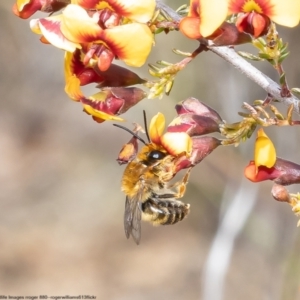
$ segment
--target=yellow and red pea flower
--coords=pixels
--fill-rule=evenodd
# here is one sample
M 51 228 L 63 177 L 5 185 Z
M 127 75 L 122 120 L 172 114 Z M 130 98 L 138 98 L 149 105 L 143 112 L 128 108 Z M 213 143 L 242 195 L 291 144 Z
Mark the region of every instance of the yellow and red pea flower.
M 65 52 L 65 59 L 64 64 L 65 78 L 66 84 L 75 77 L 79 80 L 77 84 L 80 86 L 83 86 L 92 83 L 97 83 L 97 88 L 108 87 L 124 87 L 132 85 L 141 84 L 145 83 L 146 81 L 138 76 L 137 74 L 123 67 L 116 65 L 112 64 L 108 70 L 104 71 L 99 70 L 97 65 L 93 66 L 85 65 L 83 61 L 84 55 L 81 50 L 77 49 L 73 53 L 69 52 Z
M 273 167 L 276 161 L 276 151 L 274 146 L 272 142 L 266 134 L 262 128 L 260 128 L 257 132 L 257 137 L 255 142 L 254 157 L 255 165 L 257 169 L 260 166 L 264 166 L 268 168 L 269 168 Z
M 180 31 L 192 39 L 198 39 L 202 37 L 210 38 L 211 34 L 215 36 L 218 30 L 220 30 L 222 23 L 225 22 L 227 17 L 233 14 L 238 14 L 236 25 L 239 31 L 248 33 L 256 37 L 258 37 L 265 34 L 270 24 L 270 20 L 280 25 L 291 27 L 298 25 L 300 18 L 300 1 L 296 0 L 289 0 L 285 1 L 279 0 L 226 0 L 220 1 L 216 0 L 212 1 L 198 0 L 190 0 L 190 10 L 187 17 L 183 18 L 180 23 Z
M 277 24 L 289 27 L 294 27 L 298 25 L 300 18 L 300 2 L 297 0 L 288 0 L 284 1 L 280 0 L 228 0 L 228 13 L 233 14 L 242 13 L 242 18 L 244 13 L 245 14 L 255 13 L 268 18 Z M 255 16 L 252 16 L 253 19 L 255 23 Z M 262 21 L 257 21 L 259 26 L 259 24 Z
M 185 153 L 187 154 L 180 157 L 176 161 L 176 172 L 186 168 L 192 167 L 199 163 L 215 149 L 221 145 L 221 141 L 215 137 L 203 136 L 202 135 L 213 132 L 218 132 L 219 130 L 218 124 L 222 122 L 221 116 L 211 108 L 205 104 L 194 98 L 189 98 L 176 105 L 176 109 L 178 113 L 178 117 L 173 120 L 167 127 L 165 134 L 165 119 L 163 115 L 159 113 L 152 118 L 149 128 L 149 132 L 150 140 L 157 145 L 161 145 L 165 149 L 171 154 L 175 156 Z
M 284 159 L 276 157 L 276 151 L 274 146 L 272 142 L 264 132 L 262 128 L 257 132 L 257 139 L 256 137 L 254 156 L 254 160 L 249 163 L 244 172 L 246 178 L 253 182 L 258 182 L 267 180 L 271 180 L 280 185 L 288 185 L 293 184 L 300 183 L 300 165 Z
M 138 88 L 125 88 L 125 86 L 143 83 L 144 81 L 131 71 L 122 67 L 113 64 L 107 71 L 103 72 L 97 69 L 97 66 L 92 67 L 86 66 L 82 63 L 81 50 L 77 50 L 73 53 L 67 52 L 65 54 L 65 79 L 66 83 L 65 87 L 65 91 L 71 99 L 83 103 L 84 111 L 93 116 L 94 120 L 100 123 L 106 120 L 122 121 L 122 119 L 117 116 L 125 112 L 130 108 L 146 97 L 146 93 Z M 98 83 L 97 87 L 102 89 L 100 92 L 90 97 L 85 97 L 80 88 L 80 87 L 92 83 Z
M 192 139 L 192 151 L 189 158 L 181 161 L 178 164 L 178 169 L 194 166 L 199 163 L 208 155 L 221 144 L 220 140 L 214 137 L 208 136 L 202 136 L 207 134 L 220 131 L 219 126 L 223 121 L 219 114 L 213 109 L 204 103 L 195 98 L 191 97 L 182 101 L 175 106 L 178 116 L 171 122 L 167 128 L 167 132 L 186 132 Z
M 136 23 L 130 23 L 105 29 L 102 29 L 98 23 L 101 21 L 99 12 L 88 13 L 84 8 L 74 4 L 69 4 L 61 14 L 62 15 L 52 16 L 43 19 L 31 20 L 31 28 L 36 33 L 41 33 L 48 42 L 61 49 L 72 52 L 76 49 L 85 49 L 85 63 L 93 63 L 97 62 L 100 70 L 104 71 L 108 69 L 113 59 L 116 57 L 123 61 L 130 66 L 139 67 L 144 64 L 151 50 L 153 40 L 153 36 L 150 29 L 146 24 Z
M 254 182 L 257 182 L 270 179 L 270 180 L 274 180 L 280 175 L 277 169 L 274 167 L 276 163 L 276 151 L 274 146 L 272 142 L 269 138 L 265 133 L 261 127 L 257 132 L 257 137 L 255 142 L 254 157 L 254 161 L 251 161 L 249 165 L 245 169 L 245 177 Z
M 118 81 L 118 71 L 120 68 L 121 73 L 127 71 L 130 75 L 130 71 L 118 66 L 114 66 L 113 71 L 108 73 L 106 78 L 105 74 L 99 75 L 94 68 L 84 66 L 80 59 L 80 52 L 78 49 L 74 54 L 66 52 L 65 59 L 65 78 L 66 82 L 65 91 L 71 99 L 82 103 L 85 112 L 92 116 L 94 120 L 100 123 L 106 120 L 123 121 L 123 119 L 117 116 L 123 113 L 146 97 L 146 93 L 140 89 L 132 87 L 128 88 L 122 86 L 123 81 L 122 78 Z M 114 87 L 105 87 L 99 92 L 87 98 L 81 91 L 80 86 L 88 84 L 94 82 L 102 86 L 106 84 L 110 84 Z
M 170 154 L 176 156 L 183 153 L 187 156 L 189 156 L 191 152 L 192 148 L 192 141 L 190 136 L 185 132 L 169 132 L 163 133 L 165 129 L 165 116 L 161 113 L 157 113 L 151 120 L 149 127 L 149 135 L 151 142 L 162 147 Z
M 118 115 L 122 114 L 145 97 L 145 92 L 137 88 L 125 88 L 125 86 L 144 83 L 145 81 L 129 70 L 112 64 L 114 57 L 122 60 L 129 66 L 140 67 L 145 61 L 151 49 L 153 41 L 153 34 L 146 24 L 138 23 L 133 21 L 149 21 L 155 10 L 155 0 L 147 0 L 142 3 L 138 1 L 130 3 L 126 1 L 87 1 L 71 1 L 60 14 L 30 21 L 32 31 L 42 35 L 41 41 L 55 46 L 66 51 L 65 62 L 65 77 L 66 83 L 65 90 L 71 99 L 82 103 L 85 112 L 91 115 L 98 123 L 107 120 L 122 120 Z M 90 83 L 97 83 L 102 90 L 91 97 L 86 97 L 79 87 Z M 30 8 L 27 5 L 30 1 L 19 1 L 19 9 Z M 41 7 L 36 5 L 36 11 Z M 25 4 L 20 6 L 21 2 Z

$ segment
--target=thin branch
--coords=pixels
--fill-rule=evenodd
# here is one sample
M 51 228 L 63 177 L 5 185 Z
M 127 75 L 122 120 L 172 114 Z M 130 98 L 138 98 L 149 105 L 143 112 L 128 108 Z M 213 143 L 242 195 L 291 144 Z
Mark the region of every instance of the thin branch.
M 244 59 L 237 54 L 232 48 L 226 47 L 214 47 L 212 41 L 204 41 L 207 45 L 209 50 L 222 58 L 232 65 L 243 74 L 244 74 L 262 88 L 269 94 L 279 101 L 288 106 L 293 105 L 294 112 L 300 115 L 300 102 L 298 98 L 293 95 L 290 97 L 281 97 L 281 87 L 275 82 Z M 156 0 L 157 8 L 165 11 L 174 21 L 179 22 L 181 18 L 181 16 L 168 6 L 161 1 L 163 0 Z
M 275 82 L 248 62 L 238 55 L 233 49 L 226 47 L 218 47 L 208 46 L 209 50 L 216 54 L 228 62 L 232 65 L 243 74 L 247 75 L 246 76 L 257 84 L 279 101 L 289 106 L 292 104 L 294 105 L 294 111 L 300 115 L 300 103 L 298 98 L 292 95 L 291 97 L 281 97 L 281 87 Z
M 156 0 L 156 5 L 157 9 L 159 9 L 165 11 L 175 22 L 179 22 L 180 21 L 182 17 L 175 11 L 167 5 L 161 0 Z

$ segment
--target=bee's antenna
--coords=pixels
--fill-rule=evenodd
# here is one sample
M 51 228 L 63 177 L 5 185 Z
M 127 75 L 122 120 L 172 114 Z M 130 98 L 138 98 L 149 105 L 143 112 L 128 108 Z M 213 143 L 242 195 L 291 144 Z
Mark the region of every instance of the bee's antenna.
M 114 124 L 112 125 L 120 128 L 128 132 L 138 139 L 139 140 L 144 144 L 146 145 L 146 143 L 140 136 L 139 137 L 137 133 L 135 133 L 129 129 L 121 125 L 117 124 Z
M 145 133 L 147 137 L 149 144 L 150 142 L 150 141 L 147 125 L 147 119 L 145 110 L 143 110 L 144 124 L 145 129 Z

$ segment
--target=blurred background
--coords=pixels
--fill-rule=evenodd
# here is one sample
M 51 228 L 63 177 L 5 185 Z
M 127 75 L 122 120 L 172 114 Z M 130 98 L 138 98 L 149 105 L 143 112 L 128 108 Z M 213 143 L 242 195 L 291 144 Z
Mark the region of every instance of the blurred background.
M 141 244 L 137 247 L 132 239 L 127 240 L 123 231 L 124 196 L 120 190 L 120 181 L 125 167 L 117 164 L 116 159 L 120 149 L 129 140 L 130 135 L 106 122 L 100 125 L 83 113 L 80 105 L 71 101 L 64 92 L 63 52 L 53 47 L 41 44 L 38 36 L 31 32 L 28 20 L 20 20 L 10 12 L 14 1 L 1 1 L 0 8 L 1 55 L 0 60 L 0 274 L 0 295 L 35 296 L 93 295 L 100 299 L 245 299 L 300 299 L 300 262 L 299 258 L 300 236 L 296 218 L 288 205 L 277 202 L 270 196 L 271 182 L 254 184 L 243 179 L 243 169 L 253 157 L 254 137 L 238 147 L 223 147 L 216 150 L 193 170 L 184 201 L 191 204 L 191 213 L 187 219 L 173 226 L 153 227 L 143 222 Z M 171 121 L 175 115 L 174 104 L 191 96 L 195 97 L 216 109 L 227 122 L 236 122 L 241 119 L 237 114 L 243 103 L 265 98 L 266 93 L 213 53 L 203 53 L 178 76 L 170 96 L 159 100 L 144 100 L 123 116 L 127 121 L 124 125 L 132 128 L 132 122 L 143 124 L 142 109 L 146 110 L 149 119 L 159 111 L 166 115 L 167 121 Z M 197 44 L 173 32 L 167 35 L 161 34 L 148 61 L 154 63 L 160 59 L 176 63 L 180 58 L 171 52 L 172 48 L 193 52 Z M 266 132 L 273 140 L 279 156 L 299 163 L 299 128 L 266 128 Z M 278 28 L 282 38 L 289 43 L 291 54 L 284 64 L 290 87 L 300 86 L 299 28 L 290 29 Z M 278 75 L 266 62 L 255 65 L 277 82 Z M 146 66 L 136 71 L 141 77 L 150 78 Z M 182 2 L 168 1 L 172 8 L 177 8 Z M 85 90 L 88 96 L 96 91 L 91 87 Z M 300 191 L 298 186 L 289 188 L 292 192 Z M 239 47 L 250 50 L 255 53 L 255 48 Z M 284 113 L 287 107 L 279 106 Z

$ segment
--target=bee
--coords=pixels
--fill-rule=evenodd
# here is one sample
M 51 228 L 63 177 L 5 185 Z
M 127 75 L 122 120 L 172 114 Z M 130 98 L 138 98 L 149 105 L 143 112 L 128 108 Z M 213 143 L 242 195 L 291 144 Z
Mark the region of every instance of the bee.
M 140 152 L 127 165 L 124 172 L 121 183 L 121 190 L 125 193 L 126 197 L 124 219 L 124 224 L 125 234 L 127 238 L 132 237 L 136 244 L 140 244 L 141 234 L 141 220 L 147 221 L 155 225 L 165 225 L 174 224 L 184 219 L 188 214 L 191 206 L 182 202 L 179 199 L 183 197 L 189 177 L 190 168 L 182 179 L 174 184 L 170 184 L 171 179 L 176 175 L 176 163 L 180 157 L 171 155 L 161 146 L 151 142 L 147 143 L 135 133 L 124 127 L 117 125 L 130 133 L 144 144 Z

